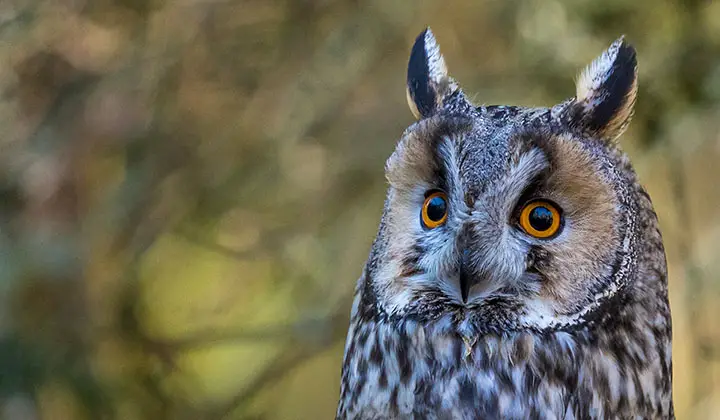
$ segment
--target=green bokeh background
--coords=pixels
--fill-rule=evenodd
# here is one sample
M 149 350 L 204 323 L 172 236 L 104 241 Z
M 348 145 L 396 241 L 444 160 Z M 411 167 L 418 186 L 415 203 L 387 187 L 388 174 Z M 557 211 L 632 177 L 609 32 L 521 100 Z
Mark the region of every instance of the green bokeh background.
M 205 0 L 1 0 L 0 11 L 0 417 L 10 419 L 330 419 L 334 414 L 351 293 L 375 233 L 385 193 L 383 166 L 401 132 L 412 122 L 404 91 L 406 62 L 414 37 L 428 24 L 434 29 L 451 72 L 478 104 L 552 105 L 574 94 L 574 75 L 623 33 L 638 49 L 640 85 L 636 116 L 622 142 L 655 203 L 667 246 L 674 325 L 675 410 L 680 419 L 720 419 L 720 163 L 720 1 L 463 0 L 459 1 Z

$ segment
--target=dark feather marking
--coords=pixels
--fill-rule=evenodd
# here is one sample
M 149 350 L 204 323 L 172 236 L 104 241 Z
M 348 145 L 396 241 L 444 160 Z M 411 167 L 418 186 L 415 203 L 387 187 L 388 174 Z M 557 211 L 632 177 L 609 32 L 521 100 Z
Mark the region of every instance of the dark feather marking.
M 466 376 L 459 381 L 459 397 L 460 403 L 470 406 L 474 404 L 476 393 L 475 386 Z
M 428 30 L 424 30 L 417 38 L 412 48 L 409 60 L 407 74 L 407 80 L 408 90 L 418 110 L 422 116 L 426 117 L 432 114 L 436 106 L 437 101 L 436 97 L 437 93 L 430 83 L 427 53 L 425 39 Z
M 616 59 L 613 65 L 610 75 L 599 88 L 601 99 L 597 105 L 592 109 L 591 116 L 588 122 L 589 128 L 594 131 L 600 131 L 610 122 L 629 99 L 627 95 L 631 90 L 636 77 L 635 75 L 637 63 L 635 48 L 624 42 L 619 47 Z

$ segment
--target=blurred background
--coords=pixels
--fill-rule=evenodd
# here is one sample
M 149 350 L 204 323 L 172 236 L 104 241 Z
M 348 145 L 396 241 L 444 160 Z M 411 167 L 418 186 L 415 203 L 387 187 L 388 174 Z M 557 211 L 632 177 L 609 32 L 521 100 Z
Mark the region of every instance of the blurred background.
M 404 128 L 413 121 L 404 96 L 406 63 L 414 37 L 428 24 L 434 29 L 451 72 L 478 104 L 552 105 L 574 95 L 574 75 L 623 33 L 639 50 L 640 91 L 635 120 L 622 141 L 656 204 L 667 247 L 674 326 L 675 405 L 678 419 L 720 419 L 720 139 L 720 2 L 708 0 L 421 1 L 381 0 L 1 0 L 0 5 L 0 417 L 10 419 L 333 419 L 351 294 L 375 234 L 385 194 L 383 166 Z

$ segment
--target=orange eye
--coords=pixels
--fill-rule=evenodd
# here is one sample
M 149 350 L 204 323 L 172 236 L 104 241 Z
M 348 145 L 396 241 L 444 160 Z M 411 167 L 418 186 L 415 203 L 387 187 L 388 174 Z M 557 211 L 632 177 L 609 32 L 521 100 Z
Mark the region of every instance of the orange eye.
M 521 212 L 519 223 L 525 232 L 534 237 L 542 239 L 551 237 L 559 231 L 561 226 L 561 217 L 559 208 L 555 205 L 549 202 L 541 200 L 536 200 L 525 205 Z
M 426 197 L 422 209 L 421 217 L 423 225 L 428 228 L 432 229 L 444 224 L 447 219 L 448 209 L 448 203 L 446 194 L 442 192 L 434 192 Z

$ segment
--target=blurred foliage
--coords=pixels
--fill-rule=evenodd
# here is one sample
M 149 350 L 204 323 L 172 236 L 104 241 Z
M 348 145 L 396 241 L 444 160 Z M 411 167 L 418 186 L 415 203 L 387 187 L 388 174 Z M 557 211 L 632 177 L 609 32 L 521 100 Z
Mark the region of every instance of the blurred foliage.
M 0 417 L 11 419 L 209 419 L 230 418 L 295 419 L 333 418 L 351 293 L 375 233 L 385 193 L 383 165 L 403 129 L 413 121 L 405 103 L 405 66 L 411 43 L 426 24 L 434 28 L 452 73 L 479 104 L 551 105 L 575 94 L 572 76 L 623 32 L 640 52 L 640 92 L 636 117 L 623 143 L 654 199 L 667 243 L 674 319 L 675 393 L 678 418 L 715 418 L 720 411 L 720 261 L 718 257 L 720 193 L 720 2 L 652 0 L 439 1 L 225 0 L 1 0 L 0 5 L 0 315 Z

